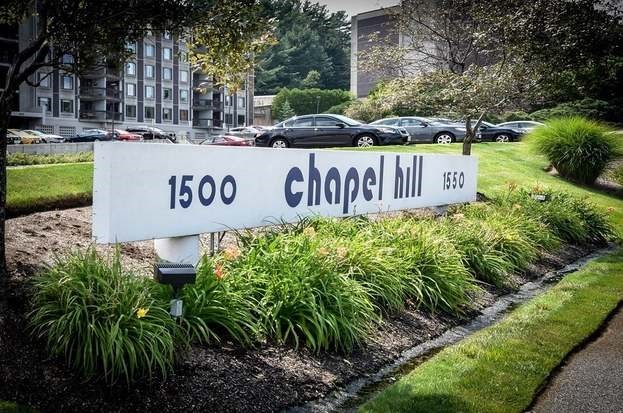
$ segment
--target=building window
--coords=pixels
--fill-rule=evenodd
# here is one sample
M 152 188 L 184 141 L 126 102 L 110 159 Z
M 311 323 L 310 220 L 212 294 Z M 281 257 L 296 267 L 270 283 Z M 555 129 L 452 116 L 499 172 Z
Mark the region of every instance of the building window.
M 145 78 L 154 78 L 154 66 L 152 65 L 145 65 Z
M 225 98 L 225 106 L 232 106 L 232 97 L 231 95 L 227 95 Z
M 147 57 L 152 57 L 152 59 L 155 55 L 155 46 L 150 44 L 146 44 L 148 45 L 145 45 L 145 49 L 144 56 Z
M 61 63 L 64 64 L 73 64 L 74 62 L 73 56 L 69 54 L 63 54 L 61 58 Z
M 145 98 L 152 99 L 154 98 L 155 90 L 154 86 L 145 86 Z
M 245 98 L 243 97 L 239 97 L 238 100 L 238 107 L 245 107 Z
M 136 42 L 129 42 L 126 47 L 130 51 L 134 54 L 136 54 L 137 49 Z
M 233 121 L 233 115 L 231 114 L 225 114 L 225 123 L 230 126 L 232 125 Z
M 50 80 L 51 75 L 48 73 L 44 73 L 38 72 L 37 74 L 37 78 L 40 87 L 49 88 L 51 83 Z
M 171 100 L 172 98 L 172 89 L 170 88 L 163 88 L 163 100 Z
M 154 107 L 150 107 L 146 106 L 144 109 L 144 118 L 147 119 L 154 119 Z
M 169 40 L 170 40 L 172 36 L 170 32 L 168 31 L 164 31 L 163 36 L 164 39 Z
M 163 60 L 172 60 L 172 49 L 167 47 L 163 48 Z
M 136 96 L 136 85 L 133 83 L 127 83 L 126 86 L 126 92 L 127 96 Z
M 47 107 L 47 111 L 51 111 L 51 98 L 49 97 L 39 97 L 37 102 L 37 106 L 42 108 L 45 106 Z
M 71 90 L 73 89 L 73 80 L 74 82 L 73 76 L 69 75 L 63 75 L 61 85 L 62 83 L 62 89 Z
M 128 62 L 127 64 L 126 62 L 126 74 L 128 75 L 135 76 L 136 74 L 136 63 L 132 62 Z
M 188 71 L 182 70 L 180 72 L 180 82 L 188 82 Z
M 180 89 L 180 103 L 188 103 L 188 90 L 186 90 L 182 89 L 181 91 Z
M 188 61 L 188 52 L 181 52 L 180 55 L 180 61 L 184 63 L 187 63 Z
M 162 116 L 164 121 L 171 121 L 172 119 L 172 109 L 170 108 L 163 108 L 162 111 Z
M 126 117 L 132 118 L 136 118 L 137 109 L 136 105 L 126 105 Z
M 73 100 L 71 100 L 61 99 L 60 104 L 61 102 L 61 112 L 66 113 L 72 113 L 74 112 L 73 107 Z
M 180 110 L 179 113 L 179 120 L 182 121 L 188 121 L 189 110 Z
M 164 67 L 163 70 L 163 80 L 172 80 L 172 68 L 166 67 Z

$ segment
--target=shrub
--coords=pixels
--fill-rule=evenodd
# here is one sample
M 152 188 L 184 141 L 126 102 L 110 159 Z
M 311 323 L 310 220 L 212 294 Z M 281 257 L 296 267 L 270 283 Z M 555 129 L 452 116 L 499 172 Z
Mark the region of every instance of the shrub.
M 326 110 L 324 113 L 335 114 L 339 114 L 344 115 L 346 110 L 349 108 L 353 101 L 348 101 L 335 105 Z
M 536 150 L 545 156 L 562 177 L 583 184 L 592 184 L 602 172 L 609 161 L 620 153 L 620 148 L 615 135 L 610 133 L 606 127 L 596 122 L 578 117 L 554 119 L 545 125 L 534 129 L 527 137 Z
M 596 120 L 612 120 L 611 106 L 608 102 L 601 100 L 587 98 L 585 99 L 562 103 L 550 108 L 542 109 L 529 114 L 535 121 L 547 121 L 553 119 L 564 117 L 574 117 L 578 116 Z
M 47 154 L 41 155 L 35 154 L 19 153 L 7 154 L 7 166 L 20 166 L 46 164 L 66 163 L 93 162 L 93 152 L 81 152 L 79 153 L 55 154 Z
M 77 253 L 64 257 L 35 280 L 30 325 L 35 336 L 46 340 L 47 347 L 51 354 L 64 357 L 70 365 L 87 377 L 99 376 L 109 383 L 122 379 L 129 383 L 143 376 L 166 375 L 173 365 L 176 345 L 182 338 L 174 321 L 168 313 L 168 301 L 157 300 L 159 285 L 150 280 L 122 271 L 118 253 L 110 264 L 91 250 L 83 254 Z
M 353 97 L 350 92 L 339 89 L 332 89 L 328 90 L 315 88 L 307 89 L 293 89 L 283 88 L 278 92 L 273 101 L 272 109 L 273 117 L 277 119 L 282 112 L 283 105 L 287 102 L 291 107 L 296 115 L 301 115 L 324 112 L 329 108 L 342 103 L 352 101 Z

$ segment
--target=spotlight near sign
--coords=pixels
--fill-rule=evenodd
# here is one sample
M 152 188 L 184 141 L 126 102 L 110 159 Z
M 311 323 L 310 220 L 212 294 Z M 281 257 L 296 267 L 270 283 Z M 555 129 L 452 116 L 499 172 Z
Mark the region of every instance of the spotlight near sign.
M 477 158 L 471 156 L 359 151 L 219 147 L 111 142 L 96 142 L 93 194 L 93 238 L 98 244 L 155 239 L 157 253 L 169 261 L 197 264 L 199 248 L 198 234 L 257 227 L 283 222 L 293 222 L 310 215 L 339 217 L 469 202 L 476 200 Z

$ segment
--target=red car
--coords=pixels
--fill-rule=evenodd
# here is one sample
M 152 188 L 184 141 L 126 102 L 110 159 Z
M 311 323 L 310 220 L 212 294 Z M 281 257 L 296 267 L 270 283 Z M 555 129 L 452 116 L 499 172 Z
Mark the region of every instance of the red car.
M 114 138 L 115 140 L 126 141 L 140 141 L 143 139 L 141 135 L 133 133 L 131 133 L 125 130 L 115 129 L 115 134 Z
M 241 137 L 228 135 L 218 135 L 220 136 L 211 137 L 202 142 L 201 144 L 209 145 L 230 146 L 254 146 L 254 139 L 246 139 Z

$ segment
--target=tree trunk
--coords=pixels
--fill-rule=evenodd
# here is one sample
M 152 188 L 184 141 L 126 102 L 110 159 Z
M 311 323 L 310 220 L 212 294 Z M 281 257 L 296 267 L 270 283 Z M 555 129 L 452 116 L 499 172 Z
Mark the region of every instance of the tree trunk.
M 0 291 L 5 285 L 8 277 L 6 261 L 5 244 L 6 237 L 5 230 L 7 188 L 7 172 L 6 168 L 7 162 L 7 131 L 9 124 L 10 114 L 10 110 L 4 100 L 0 102 Z
M 467 156 L 471 155 L 471 149 L 472 143 L 475 139 L 475 127 L 474 130 L 471 126 L 471 119 L 468 118 L 466 121 L 466 132 L 465 137 L 463 142 L 462 153 L 463 155 L 467 155 Z

